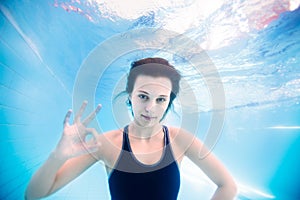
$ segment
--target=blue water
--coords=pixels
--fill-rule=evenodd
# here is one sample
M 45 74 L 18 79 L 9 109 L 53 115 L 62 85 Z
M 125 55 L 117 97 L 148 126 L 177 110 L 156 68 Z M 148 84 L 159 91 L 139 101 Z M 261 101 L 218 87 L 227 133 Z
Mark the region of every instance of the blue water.
M 0 153 L 0 199 L 22 199 L 27 184 L 31 176 L 45 160 L 60 138 L 63 118 L 69 108 L 76 109 L 81 98 L 85 98 L 84 91 L 89 91 L 94 98 L 93 106 L 99 102 L 103 104 L 103 109 L 97 119 L 99 132 L 122 126 L 127 120 L 119 117 L 119 109 L 126 107 L 122 98 L 111 104 L 112 97 L 123 86 L 122 81 L 131 61 L 148 56 L 163 56 L 169 59 L 182 73 L 191 86 L 199 102 L 197 114 L 201 116 L 198 137 L 204 139 L 214 108 L 211 104 L 209 92 L 203 80 L 188 63 L 189 58 L 194 59 L 192 48 L 185 58 L 157 49 L 146 49 L 156 45 L 156 35 L 141 32 L 137 39 L 128 33 L 147 28 L 171 30 L 188 38 L 199 44 L 216 68 L 223 83 L 225 98 L 225 119 L 222 131 L 213 150 L 230 171 L 238 183 L 239 191 L 238 199 L 266 199 L 295 200 L 300 199 L 299 178 L 300 159 L 298 154 L 300 142 L 300 9 L 290 1 L 254 1 L 250 2 L 234 1 L 210 5 L 206 2 L 197 7 L 200 1 L 182 1 L 150 4 L 148 8 L 138 2 L 135 8 L 120 9 L 126 5 L 117 6 L 109 3 L 100 4 L 95 1 L 25 1 L 5 0 L 0 2 Z M 109 199 L 106 176 L 103 165 L 97 164 L 77 179 L 48 199 Z M 188 160 L 184 160 L 181 167 L 182 181 L 179 199 L 209 199 L 215 186 Z M 90 76 L 86 76 L 83 82 L 78 81 L 88 63 L 94 59 L 99 62 L 89 70 Z M 176 38 L 169 37 L 167 45 L 175 45 Z M 180 117 L 175 114 L 169 123 L 180 121 Z M 93 52 L 106 50 L 95 58 Z M 135 41 L 124 46 L 122 41 Z M 78 93 L 80 85 L 86 89 Z

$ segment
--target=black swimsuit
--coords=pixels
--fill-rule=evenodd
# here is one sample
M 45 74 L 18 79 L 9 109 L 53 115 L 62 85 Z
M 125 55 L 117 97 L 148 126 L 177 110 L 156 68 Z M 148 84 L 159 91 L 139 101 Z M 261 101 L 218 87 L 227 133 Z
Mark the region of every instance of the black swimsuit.
M 174 158 L 171 147 L 169 143 L 169 137 L 168 130 L 166 126 L 163 127 L 164 135 L 164 149 L 163 154 L 159 162 L 152 165 L 147 165 L 139 162 L 133 154 L 130 146 L 130 142 L 128 136 L 128 126 L 125 126 L 123 134 L 123 140 L 122 149 L 115 167 L 111 173 L 108 181 L 109 183 L 109 187 L 112 200 L 176 200 L 180 185 L 180 177 L 178 165 Z

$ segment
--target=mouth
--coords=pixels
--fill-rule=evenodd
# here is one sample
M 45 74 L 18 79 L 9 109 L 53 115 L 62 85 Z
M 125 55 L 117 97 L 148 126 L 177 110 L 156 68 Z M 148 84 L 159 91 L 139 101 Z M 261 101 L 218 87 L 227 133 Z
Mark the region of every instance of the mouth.
M 153 117 L 141 114 L 143 115 L 141 115 L 145 120 L 149 121 L 153 119 L 155 119 L 155 117 Z

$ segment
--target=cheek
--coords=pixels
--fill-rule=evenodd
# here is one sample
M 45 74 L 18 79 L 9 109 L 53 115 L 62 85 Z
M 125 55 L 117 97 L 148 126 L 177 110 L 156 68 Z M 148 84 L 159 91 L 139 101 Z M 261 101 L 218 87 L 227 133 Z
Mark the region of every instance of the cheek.
M 143 105 L 138 99 L 134 98 L 132 98 L 131 101 L 131 109 L 134 111 L 138 111 L 142 109 L 143 109 Z
M 163 115 L 166 111 L 168 106 L 167 104 L 165 105 L 166 104 L 162 105 L 158 105 L 157 108 L 158 106 L 157 111 L 159 112 Z

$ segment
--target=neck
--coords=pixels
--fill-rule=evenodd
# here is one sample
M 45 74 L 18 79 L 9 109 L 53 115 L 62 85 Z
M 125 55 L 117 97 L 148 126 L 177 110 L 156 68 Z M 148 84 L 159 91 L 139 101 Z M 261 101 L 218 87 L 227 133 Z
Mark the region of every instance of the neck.
M 160 124 L 158 124 L 154 126 L 148 127 L 144 127 L 137 124 L 133 122 L 129 125 L 129 134 L 134 137 L 142 139 L 148 139 L 157 134 L 162 130 L 162 125 Z

